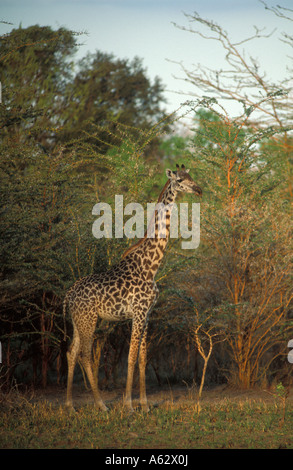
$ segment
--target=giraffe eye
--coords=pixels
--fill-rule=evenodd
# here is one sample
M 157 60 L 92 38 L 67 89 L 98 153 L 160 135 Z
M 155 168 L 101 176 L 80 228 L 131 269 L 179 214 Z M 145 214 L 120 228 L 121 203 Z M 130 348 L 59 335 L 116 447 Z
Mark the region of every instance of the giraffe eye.
M 179 183 L 183 181 L 181 178 L 177 178 L 177 182 L 179 182 Z

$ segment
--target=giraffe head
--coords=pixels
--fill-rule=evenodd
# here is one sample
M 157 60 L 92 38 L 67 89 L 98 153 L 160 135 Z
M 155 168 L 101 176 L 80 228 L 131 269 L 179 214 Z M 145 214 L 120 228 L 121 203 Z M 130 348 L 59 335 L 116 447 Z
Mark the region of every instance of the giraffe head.
M 190 169 L 185 169 L 185 167 L 182 163 L 181 170 L 178 164 L 176 165 L 177 171 L 173 171 L 169 169 L 166 170 L 166 174 L 171 182 L 171 184 L 175 191 L 179 191 L 189 193 L 193 193 L 197 195 L 202 196 L 202 191 L 200 187 L 196 185 L 196 184 L 193 180 L 188 173 L 189 173 Z

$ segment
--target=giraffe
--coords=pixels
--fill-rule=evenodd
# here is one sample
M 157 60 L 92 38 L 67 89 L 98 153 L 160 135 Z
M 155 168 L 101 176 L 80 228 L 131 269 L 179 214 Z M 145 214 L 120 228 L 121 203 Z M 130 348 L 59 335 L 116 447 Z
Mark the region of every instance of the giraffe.
M 107 321 L 132 320 L 131 338 L 128 357 L 128 368 L 124 401 L 126 407 L 132 412 L 132 390 L 134 369 L 138 355 L 140 382 L 140 404 L 142 409 L 148 411 L 145 380 L 145 371 L 147 359 L 147 325 L 148 317 L 158 297 L 158 289 L 154 279 L 163 257 L 169 236 L 171 211 L 178 192 L 192 193 L 201 196 L 202 192 L 201 188 L 195 184 L 184 165 L 176 165 L 176 171 L 166 170 L 168 179 L 158 199 L 159 207 L 155 212 L 150 223 L 154 229 L 150 237 L 149 227 L 142 239 L 125 251 L 120 262 L 104 273 L 90 275 L 77 280 L 67 293 L 64 300 L 63 307 L 64 319 L 68 309 L 71 316 L 73 325 L 73 340 L 67 353 L 68 369 L 66 406 L 73 409 L 72 394 L 72 387 L 74 370 L 79 354 L 88 378 L 94 397 L 95 406 L 106 412 L 107 408 L 103 402 L 97 384 L 97 380 L 93 375 L 91 360 L 93 337 L 98 317 Z

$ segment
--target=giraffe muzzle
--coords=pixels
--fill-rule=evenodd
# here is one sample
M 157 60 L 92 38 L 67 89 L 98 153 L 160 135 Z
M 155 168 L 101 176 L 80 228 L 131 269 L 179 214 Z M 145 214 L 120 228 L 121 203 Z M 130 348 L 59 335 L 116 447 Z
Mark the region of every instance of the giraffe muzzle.
M 193 186 L 193 188 L 192 188 L 194 193 L 199 196 L 202 197 L 202 189 L 198 186 Z

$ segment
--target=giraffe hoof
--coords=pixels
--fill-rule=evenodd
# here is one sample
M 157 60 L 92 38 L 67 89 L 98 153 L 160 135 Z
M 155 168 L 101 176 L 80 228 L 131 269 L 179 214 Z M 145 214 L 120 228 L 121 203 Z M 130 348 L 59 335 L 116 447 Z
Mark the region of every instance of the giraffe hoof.
M 107 406 L 102 402 L 98 402 L 100 403 L 96 403 L 96 405 L 95 405 L 97 409 L 99 409 L 104 412 L 108 412 L 109 410 Z
M 65 406 L 65 410 L 69 413 L 75 413 L 76 411 L 72 404 L 67 404 L 66 402 Z
M 132 404 L 128 404 L 126 403 L 124 404 L 125 406 L 126 413 L 127 412 L 130 414 L 134 413 L 134 407 L 133 409 Z
M 142 404 L 141 406 L 141 410 L 145 412 L 149 412 L 150 410 L 149 406 L 146 404 Z
M 123 401 L 123 407 L 126 411 L 130 413 L 134 413 L 134 409 L 132 405 L 132 399 L 130 398 L 124 398 Z

